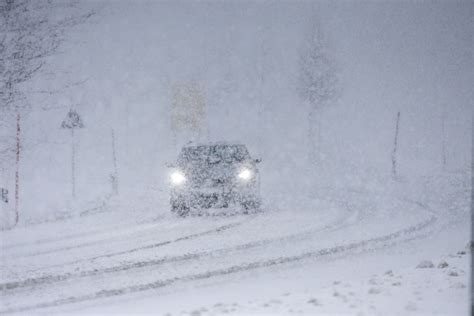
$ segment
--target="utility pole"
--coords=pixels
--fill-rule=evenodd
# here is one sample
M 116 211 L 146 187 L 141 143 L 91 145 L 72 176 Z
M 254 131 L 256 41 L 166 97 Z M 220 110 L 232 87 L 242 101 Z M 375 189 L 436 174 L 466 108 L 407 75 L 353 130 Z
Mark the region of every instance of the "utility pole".
M 395 132 L 394 145 L 392 153 L 392 175 L 395 180 L 397 177 L 397 162 L 396 157 L 397 159 L 398 140 L 399 128 L 400 112 L 397 113 L 396 127 Z
M 445 171 L 446 171 L 446 165 L 447 161 L 446 152 L 446 129 L 445 125 L 446 121 L 446 106 L 447 105 L 443 104 L 443 108 L 441 120 L 442 138 L 442 170 Z
M 112 149 L 113 169 L 114 169 L 113 174 L 111 178 L 112 186 L 113 193 L 116 195 L 118 194 L 118 170 L 117 166 L 116 147 L 116 141 L 114 129 L 112 127 L 111 132 Z
M 15 225 L 17 225 L 19 221 L 19 179 L 20 157 L 20 151 L 21 147 L 20 140 L 20 122 L 21 118 L 19 110 L 17 113 L 16 126 L 16 157 L 15 162 L 16 160 L 15 179 Z

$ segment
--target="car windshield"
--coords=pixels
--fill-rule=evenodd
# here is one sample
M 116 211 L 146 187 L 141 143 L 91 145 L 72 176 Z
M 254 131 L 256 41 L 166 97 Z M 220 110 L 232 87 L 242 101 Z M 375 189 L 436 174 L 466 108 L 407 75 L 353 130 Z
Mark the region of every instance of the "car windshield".
M 249 158 L 248 150 L 242 145 L 213 145 L 211 146 L 199 146 L 187 147 L 183 148 L 178 160 L 179 163 L 203 163 L 214 164 L 222 162 L 228 163 L 241 162 Z

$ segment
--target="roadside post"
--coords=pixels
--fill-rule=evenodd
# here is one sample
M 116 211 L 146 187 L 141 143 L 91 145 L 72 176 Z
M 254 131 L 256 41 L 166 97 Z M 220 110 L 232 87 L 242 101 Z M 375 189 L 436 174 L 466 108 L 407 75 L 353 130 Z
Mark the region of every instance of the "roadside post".
M 75 173 L 76 165 L 76 155 L 75 138 L 74 140 L 75 132 L 74 134 L 75 129 L 82 128 L 84 127 L 83 121 L 79 115 L 75 110 L 71 109 L 67 114 L 66 118 L 62 121 L 61 128 L 65 129 L 69 129 L 71 133 L 71 143 L 72 147 L 71 154 L 71 182 L 72 196 L 74 200 L 76 196 L 76 177 Z
M 0 198 L 1 202 L 8 203 L 8 190 L 4 188 L 0 188 Z

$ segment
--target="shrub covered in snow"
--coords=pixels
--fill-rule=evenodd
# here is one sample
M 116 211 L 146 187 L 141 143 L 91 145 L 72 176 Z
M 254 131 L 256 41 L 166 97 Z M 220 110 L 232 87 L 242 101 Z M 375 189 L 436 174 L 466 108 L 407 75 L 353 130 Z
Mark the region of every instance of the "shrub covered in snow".
M 430 261 L 428 260 L 424 260 L 422 261 L 418 264 L 416 268 L 420 269 L 421 267 L 421 269 L 426 268 L 434 268 L 434 264 Z

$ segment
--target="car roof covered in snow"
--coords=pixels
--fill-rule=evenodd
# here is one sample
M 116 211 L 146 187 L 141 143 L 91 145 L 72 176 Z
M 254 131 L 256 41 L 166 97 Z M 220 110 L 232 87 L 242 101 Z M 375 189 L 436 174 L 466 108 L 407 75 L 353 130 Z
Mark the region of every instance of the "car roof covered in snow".
M 183 148 L 195 147 L 204 146 L 243 146 L 245 145 L 239 142 L 223 141 L 217 141 L 215 142 L 203 142 L 197 143 L 191 142 L 183 146 Z

